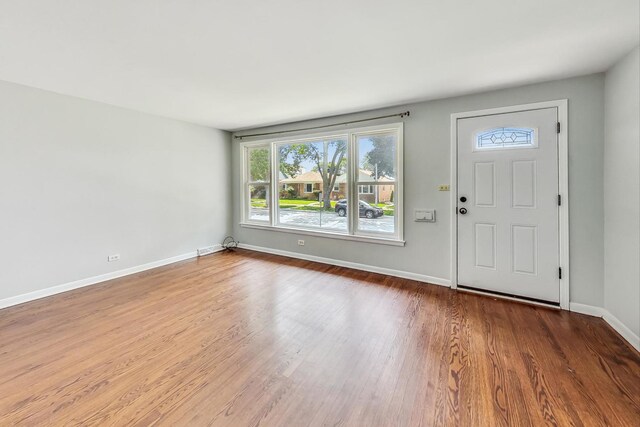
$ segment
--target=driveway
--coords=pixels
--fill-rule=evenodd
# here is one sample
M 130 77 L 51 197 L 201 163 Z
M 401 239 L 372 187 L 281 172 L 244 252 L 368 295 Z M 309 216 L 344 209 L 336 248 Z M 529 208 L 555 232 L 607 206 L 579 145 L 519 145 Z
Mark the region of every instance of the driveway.
M 295 209 L 280 209 L 280 224 L 303 227 L 311 227 L 343 231 L 347 231 L 347 218 L 338 216 L 334 211 L 307 211 Z M 375 219 L 359 218 L 359 230 L 366 231 L 394 233 L 394 217 L 385 215 Z M 251 219 L 262 220 L 268 220 L 268 210 L 259 208 L 251 208 Z

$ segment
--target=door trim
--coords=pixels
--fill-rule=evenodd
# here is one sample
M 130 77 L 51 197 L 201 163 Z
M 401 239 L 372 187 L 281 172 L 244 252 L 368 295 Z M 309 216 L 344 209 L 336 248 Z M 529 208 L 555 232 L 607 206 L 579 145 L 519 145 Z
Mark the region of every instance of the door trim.
M 450 187 L 451 261 L 451 289 L 457 289 L 457 269 L 458 265 L 457 254 L 457 162 L 457 123 L 459 119 L 501 114 L 549 108 L 557 108 L 560 127 L 558 138 L 559 193 L 561 195 L 562 201 L 559 211 L 559 266 L 562 270 L 562 276 L 560 280 L 560 307 L 569 311 L 570 272 L 569 261 L 569 199 L 568 152 L 568 99 L 558 100 L 495 108 L 456 113 L 451 114 L 451 166 Z

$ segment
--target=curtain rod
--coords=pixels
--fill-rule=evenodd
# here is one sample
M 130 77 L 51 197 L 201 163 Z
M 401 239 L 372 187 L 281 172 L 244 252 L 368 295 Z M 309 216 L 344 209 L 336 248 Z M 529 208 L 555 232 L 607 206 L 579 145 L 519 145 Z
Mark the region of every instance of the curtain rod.
M 318 126 L 303 128 L 288 130 L 261 133 L 241 135 L 235 135 L 234 138 L 237 139 L 241 139 L 251 137 L 264 136 L 280 134 L 295 132 L 318 129 L 337 126 L 363 122 L 382 119 L 387 118 L 396 117 L 400 117 L 402 118 L 410 116 L 410 111 L 405 111 L 405 112 L 375 117 L 344 122 L 326 125 L 322 125 Z

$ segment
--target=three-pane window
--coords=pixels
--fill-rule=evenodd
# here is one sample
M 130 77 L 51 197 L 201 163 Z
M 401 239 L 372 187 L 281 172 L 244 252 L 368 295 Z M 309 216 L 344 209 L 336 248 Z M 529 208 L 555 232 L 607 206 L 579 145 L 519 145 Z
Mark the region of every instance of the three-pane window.
M 401 184 L 402 124 L 354 129 L 341 133 L 242 143 L 243 162 L 244 168 L 243 223 L 311 232 L 351 235 L 392 240 L 402 240 L 402 203 Z

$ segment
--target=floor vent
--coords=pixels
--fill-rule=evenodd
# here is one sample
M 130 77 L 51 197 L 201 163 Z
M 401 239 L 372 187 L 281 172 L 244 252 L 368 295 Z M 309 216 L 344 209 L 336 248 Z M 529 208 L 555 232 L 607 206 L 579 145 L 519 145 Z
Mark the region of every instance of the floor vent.
M 198 256 L 203 256 L 216 252 L 217 248 L 216 246 L 210 246 L 206 247 L 197 249 L 197 252 Z

